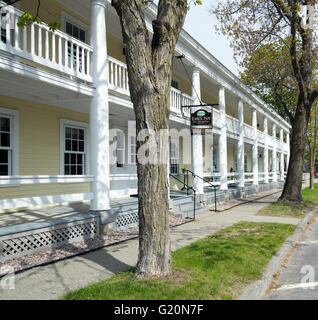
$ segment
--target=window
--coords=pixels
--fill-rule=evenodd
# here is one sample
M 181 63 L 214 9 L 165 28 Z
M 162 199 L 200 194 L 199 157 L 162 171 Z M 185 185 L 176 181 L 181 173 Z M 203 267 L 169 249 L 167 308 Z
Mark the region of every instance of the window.
M 11 122 L 11 118 L 4 116 L 0 116 L 0 176 L 6 176 L 11 175 L 11 162 L 12 152 L 11 133 L 12 127 Z
M 0 106 L 0 176 L 19 175 L 19 157 L 18 150 L 19 146 L 18 117 L 18 111 L 2 108 Z
M 87 124 L 81 124 L 73 121 L 63 120 L 62 125 L 63 133 L 63 163 L 62 161 L 63 170 L 62 174 L 67 175 L 83 175 L 87 174 L 87 161 L 88 157 L 87 150 Z
M 83 42 L 86 42 L 86 31 L 79 27 L 75 25 L 68 21 L 66 21 L 65 24 L 65 30 L 68 35 L 70 35 L 75 38 Z
M 244 172 L 248 172 L 248 163 L 247 154 L 244 154 Z
M 219 171 L 218 168 L 218 151 L 217 146 L 213 146 L 213 172 L 217 172 Z
M 136 136 L 131 136 L 130 139 L 130 163 L 132 164 L 136 164 L 137 162 L 137 151 L 136 140 Z
M 7 23 L 7 19 L 9 19 L 10 27 L 10 40 L 11 38 L 10 44 L 13 45 L 14 43 L 15 32 L 14 30 L 16 22 L 16 18 L 14 14 L 14 13 L 11 12 L 11 13 L 4 8 L 2 9 L 1 10 L 1 41 L 5 43 L 7 43 L 7 39 L 8 37 L 6 27 Z M 7 3 L 9 2 L 7 1 L 6 1 Z
M 179 141 L 175 139 L 171 139 L 170 142 L 170 173 L 173 174 L 179 174 Z
M 125 137 L 124 133 L 120 130 L 119 129 L 116 133 L 116 160 L 116 167 L 118 168 L 122 168 L 124 167 L 125 159 Z
M 71 16 L 63 12 L 62 15 L 62 20 L 64 31 L 69 35 L 83 42 L 87 43 L 88 41 L 88 30 L 89 30 L 88 26 Z M 72 48 L 70 42 L 68 42 L 68 65 L 71 66 L 72 49 L 73 49 L 73 65 L 74 69 L 76 69 L 76 61 L 77 55 L 76 51 L 78 46 L 74 44 Z M 82 63 L 82 50 L 79 50 L 79 69 L 81 73 Z M 85 52 L 84 59 L 86 59 L 86 54 Z
M 179 90 L 179 80 L 178 79 L 173 77 L 171 81 L 171 87 L 172 87 Z

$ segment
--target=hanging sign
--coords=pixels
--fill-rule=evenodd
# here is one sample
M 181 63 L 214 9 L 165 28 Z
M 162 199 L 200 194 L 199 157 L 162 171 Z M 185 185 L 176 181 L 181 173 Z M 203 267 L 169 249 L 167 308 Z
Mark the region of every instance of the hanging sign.
M 212 128 L 212 112 L 209 112 L 203 109 L 200 109 L 191 114 L 191 126 L 196 127 L 203 127 Z

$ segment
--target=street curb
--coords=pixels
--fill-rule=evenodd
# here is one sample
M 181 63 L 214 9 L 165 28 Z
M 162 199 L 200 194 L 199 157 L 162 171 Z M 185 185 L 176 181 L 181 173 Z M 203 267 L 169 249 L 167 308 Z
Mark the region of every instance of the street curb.
M 313 211 L 309 212 L 303 220 L 299 224 L 293 234 L 285 240 L 279 251 L 277 252 L 269 263 L 266 269 L 262 279 L 255 282 L 246 287 L 241 295 L 236 300 L 262 300 L 264 297 L 269 286 L 273 280 L 273 275 L 278 271 L 286 256 L 289 252 L 292 247 L 296 244 L 300 236 L 314 215 L 318 213 L 318 206 Z

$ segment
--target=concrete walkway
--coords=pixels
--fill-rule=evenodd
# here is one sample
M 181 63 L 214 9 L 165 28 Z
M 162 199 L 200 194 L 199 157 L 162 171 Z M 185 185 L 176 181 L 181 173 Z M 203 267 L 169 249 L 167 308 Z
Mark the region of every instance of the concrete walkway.
M 0 300 L 9 299 L 30 299 L 34 300 L 45 299 L 57 299 L 66 293 L 90 284 L 107 278 L 115 274 L 128 269 L 136 264 L 138 253 L 138 240 L 135 239 L 116 245 L 42 267 L 38 267 L 15 275 L 15 289 L 11 290 L 4 290 L 0 288 Z M 172 251 L 176 250 L 191 243 L 197 239 L 205 237 L 234 224 L 240 221 L 265 222 L 273 222 L 291 224 L 297 225 L 301 219 L 291 218 L 267 217 L 255 216 L 258 210 L 276 201 L 280 194 L 278 193 L 261 199 L 235 207 L 229 210 L 220 213 L 208 212 L 198 215 L 195 221 L 176 227 L 171 230 L 171 235 Z

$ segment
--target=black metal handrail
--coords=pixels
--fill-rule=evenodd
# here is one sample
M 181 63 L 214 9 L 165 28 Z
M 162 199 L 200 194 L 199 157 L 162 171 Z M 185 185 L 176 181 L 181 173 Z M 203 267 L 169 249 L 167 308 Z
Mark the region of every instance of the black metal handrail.
M 187 176 L 189 171 L 191 173 L 193 177 L 197 177 L 203 181 L 207 183 L 212 187 L 214 188 L 214 208 L 215 206 L 214 210 L 216 213 L 217 209 L 216 198 L 216 193 L 217 185 L 212 184 L 211 182 L 207 180 L 202 177 L 199 176 L 190 170 L 188 169 L 182 168 L 183 172 L 187 172 Z
M 194 199 L 193 217 L 193 220 L 195 220 L 196 210 L 196 192 L 194 188 L 188 185 L 186 185 L 188 191 L 188 189 L 189 189 L 193 191 Z M 179 182 L 184 183 L 184 182 L 172 174 L 169 174 L 169 176 L 173 178 Z

